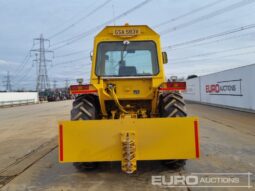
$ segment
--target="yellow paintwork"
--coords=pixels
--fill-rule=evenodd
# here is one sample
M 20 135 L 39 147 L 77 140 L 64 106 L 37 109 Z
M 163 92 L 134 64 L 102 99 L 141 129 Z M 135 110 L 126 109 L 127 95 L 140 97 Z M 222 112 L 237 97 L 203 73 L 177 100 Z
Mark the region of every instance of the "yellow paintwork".
M 156 113 L 158 94 L 158 88 L 165 80 L 163 65 L 162 52 L 160 42 L 160 36 L 154 31 L 146 25 L 127 25 L 123 26 L 108 26 L 103 29 L 95 38 L 94 43 L 94 48 L 92 60 L 91 79 L 91 83 L 98 91 L 98 93 L 101 109 L 102 114 L 106 116 L 107 115 L 104 100 L 112 100 L 112 98 L 105 90 L 108 84 L 112 83 L 116 85 L 117 93 L 116 93 L 119 100 L 135 100 L 139 99 L 144 100 L 152 100 L 152 115 Z M 125 41 L 123 40 L 136 41 L 144 41 L 148 40 L 153 41 L 156 45 L 158 57 L 159 71 L 158 75 L 154 76 L 144 77 L 127 77 L 121 78 L 115 77 L 111 78 L 107 77 L 106 79 L 102 78 L 98 78 L 95 73 L 96 57 L 98 44 L 102 42 L 117 41 Z M 139 34 L 134 36 L 120 36 L 114 35 L 116 30 L 127 30 L 130 29 L 135 29 L 139 30 Z M 133 94 L 133 90 L 140 90 L 140 94 Z
M 107 26 L 95 37 L 90 81 L 90 86 L 89 90 L 96 90 L 99 100 L 102 120 L 70 121 L 63 121 L 59 123 L 60 136 L 59 137 L 59 156 L 60 162 L 89 162 L 112 161 L 122 161 L 122 171 L 133 173 L 136 169 L 136 160 L 152 160 L 191 159 L 199 157 L 198 132 L 197 121 L 197 117 L 167 118 L 159 118 L 158 110 L 159 96 L 160 94 L 159 87 L 164 86 L 165 78 L 162 52 L 160 42 L 160 37 L 157 33 L 147 26 L 143 25 L 125 25 L 123 26 Z M 102 77 L 96 76 L 95 71 L 97 48 L 100 42 L 121 41 L 153 41 L 156 45 L 159 68 L 159 72 L 156 76 L 112 77 Z M 109 111 L 113 115 L 109 117 L 104 103 L 108 100 L 113 100 L 118 107 L 120 112 L 119 119 L 114 119 L 117 110 Z M 147 100 L 150 109 L 142 108 L 135 108 L 127 104 L 122 106 L 119 102 L 124 101 L 132 102 L 136 104 L 135 100 Z M 139 113 L 142 118 L 136 118 Z
M 63 137 L 63 160 L 60 162 L 79 162 L 112 161 L 122 161 L 122 154 L 121 133 L 130 132 L 135 133 L 136 151 L 136 160 L 150 160 L 173 159 L 189 159 L 196 158 L 195 136 L 194 123 L 198 118 L 192 117 L 188 117 L 186 118 L 154 118 L 140 119 L 128 118 L 116 120 L 99 120 L 77 121 L 65 121 L 59 122 L 63 129 L 62 139 Z

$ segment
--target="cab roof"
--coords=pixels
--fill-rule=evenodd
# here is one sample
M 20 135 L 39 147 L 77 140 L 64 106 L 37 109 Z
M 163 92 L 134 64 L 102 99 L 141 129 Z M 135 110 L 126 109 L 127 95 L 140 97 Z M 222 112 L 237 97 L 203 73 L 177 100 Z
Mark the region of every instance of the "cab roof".
M 116 26 L 107 26 L 101 31 L 97 34 L 95 38 L 99 40 L 100 39 L 138 39 L 136 38 L 142 39 L 159 38 L 159 34 L 157 33 L 148 26 L 146 25 L 134 25 L 124 24 L 126 25 Z

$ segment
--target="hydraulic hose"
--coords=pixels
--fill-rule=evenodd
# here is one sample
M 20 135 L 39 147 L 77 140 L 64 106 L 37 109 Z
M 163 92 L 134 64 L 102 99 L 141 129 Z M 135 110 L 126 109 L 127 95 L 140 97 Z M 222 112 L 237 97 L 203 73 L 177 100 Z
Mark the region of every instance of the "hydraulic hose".
M 123 112 L 124 113 L 128 113 L 124 108 L 119 102 L 118 98 L 115 92 L 114 86 L 113 85 L 109 85 L 108 88 L 109 91 L 111 96 L 112 96 L 113 99 L 116 105 L 118 106 L 119 110 Z

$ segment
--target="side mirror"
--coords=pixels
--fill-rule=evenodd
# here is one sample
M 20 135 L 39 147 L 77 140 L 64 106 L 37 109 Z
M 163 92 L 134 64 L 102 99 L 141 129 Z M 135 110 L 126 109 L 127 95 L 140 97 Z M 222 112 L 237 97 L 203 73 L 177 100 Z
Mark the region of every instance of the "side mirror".
M 163 64 L 164 64 L 168 63 L 168 59 L 167 54 L 166 52 L 162 52 Z
M 93 55 L 93 51 L 90 52 L 90 58 L 92 62 Z

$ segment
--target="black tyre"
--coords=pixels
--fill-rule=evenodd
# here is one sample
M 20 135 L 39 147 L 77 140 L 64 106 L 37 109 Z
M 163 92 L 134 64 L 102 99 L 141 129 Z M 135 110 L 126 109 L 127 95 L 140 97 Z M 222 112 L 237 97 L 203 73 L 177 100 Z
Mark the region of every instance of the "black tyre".
M 186 117 L 187 115 L 185 105 L 183 98 L 180 93 L 176 92 L 167 92 L 169 93 L 162 94 L 160 98 L 159 105 L 159 111 L 160 117 Z
M 88 120 L 97 119 L 98 117 L 98 109 L 97 105 L 98 103 L 98 99 L 96 96 L 92 95 L 81 95 L 76 98 L 73 103 L 73 107 L 71 111 L 71 120 Z
M 76 98 L 75 99 L 73 103 L 73 107 L 71 111 L 71 120 L 86 120 L 99 119 L 99 113 L 98 100 L 97 96 L 91 95 L 81 95 Z M 72 164 L 80 171 L 90 171 L 96 169 L 97 165 L 98 166 L 96 162 L 76 162 Z
M 160 117 L 186 117 L 187 115 L 185 105 L 183 98 L 179 92 L 169 92 L 162 94 L 159 101 L 159 111 Z M 181 168 L 186 164 L 186 160 L 165 160 L 161 162 L 164 164 L 162 165 L 164 165 L 171 169 L 176 170 Z
M 162 161 L 162 164 L 168 168 L 172 170 L 178 170 L 182 169 L 185 165 L 186 164 L 186 160 L 166 160 Z
M 91 171 L 95 170 L 98 166 L 98 163 L 94 162 L 76 162 L 72 164 L 74 165 L 74 167 L 79 171 L 83 172 L 87 171 Z

